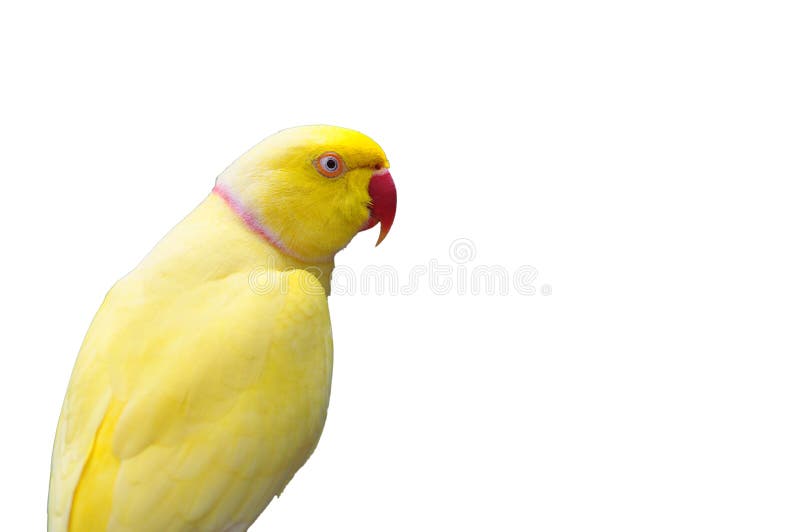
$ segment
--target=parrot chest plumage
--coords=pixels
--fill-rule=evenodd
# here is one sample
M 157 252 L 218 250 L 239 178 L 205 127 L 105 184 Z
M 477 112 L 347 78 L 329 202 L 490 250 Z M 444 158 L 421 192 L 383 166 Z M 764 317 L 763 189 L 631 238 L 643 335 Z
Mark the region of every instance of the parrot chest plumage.
M 332 264 L 321 265 L 321 280 L 276 251 L 244 225 L 219 197 L 211 196 L 165 238 L 141 264 L 109 292 L 84 341 L 67 392 L 54 447 L 49 504 L 49 531 L 245 530 L 309 457 L 322 433 L 329 399 L 332 367 L 332 340 L 325 288 Z

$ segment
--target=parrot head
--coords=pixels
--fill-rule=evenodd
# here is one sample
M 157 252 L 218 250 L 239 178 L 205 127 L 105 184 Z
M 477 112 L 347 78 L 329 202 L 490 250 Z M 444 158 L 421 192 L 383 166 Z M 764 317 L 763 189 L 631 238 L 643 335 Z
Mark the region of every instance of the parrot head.
M 284 253 L 305 262 L 327 262 L 359 232 L 381 223 L 378 244 L 386 237 L 394 220 L 396 205 L 396 189 L 388 170 L 389 164 L 383 151 L 372 139 L 356 131 L 335 126 L 318 125 L 297 127 L 281 131 L 265 139 L 240 157 L 218 177 L 215 191 L 237 210 L 244 220 Z

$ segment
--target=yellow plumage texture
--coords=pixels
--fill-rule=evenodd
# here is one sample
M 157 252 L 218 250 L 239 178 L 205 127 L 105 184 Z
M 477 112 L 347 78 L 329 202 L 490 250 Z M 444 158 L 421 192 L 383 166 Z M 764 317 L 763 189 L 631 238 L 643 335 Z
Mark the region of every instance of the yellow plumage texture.
M 241 215 L 220 194 L 211 194 L 168 234 L 138 266 L 109 291 L 84 340 L 67 391 L 54 443 L 48 510 L 48 528 L 51 532 L 134 531 L 204 531 L 245 530 L 281 491 L 314 450 L 326 419 L 332 372 L 332 339 L 326 295 L 335 252 L 346 244 L 369 217 L 367 185 L 374 168 L 387 166 L 383 152 L 367 136 L 326 125 L 286 131 L 262 142 L 224 172 L 219 179 L 258 220 L 269 221 L 280 242 L 288 247 L 283 252 L 244 223 Z M 322 149 L 337 149 L 347 162 L 349 181 L 318 179 L 310 161 Z M 259 271 L 259 287 L 268 284 L 272 290 L 253 290 L 252 272 Z M 307 218 L 301 225 L 290 220 Z

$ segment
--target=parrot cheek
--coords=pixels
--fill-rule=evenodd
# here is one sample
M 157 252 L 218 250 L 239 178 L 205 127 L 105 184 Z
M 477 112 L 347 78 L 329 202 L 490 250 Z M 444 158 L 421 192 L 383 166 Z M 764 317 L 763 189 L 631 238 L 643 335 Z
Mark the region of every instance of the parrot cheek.
M 380 221 L 381 225 L 379 237 L 377 241 L 376 246 L 382 242 L 388 233 L 393 223 L 396 211 L 397 198 L 395 185 L 389 171 L 384 169 L 374 173 L 369 181 L 368 192 L 371 199 L 370 216 L 364 225 L 361 230 L 366 230 L 372 228 Z

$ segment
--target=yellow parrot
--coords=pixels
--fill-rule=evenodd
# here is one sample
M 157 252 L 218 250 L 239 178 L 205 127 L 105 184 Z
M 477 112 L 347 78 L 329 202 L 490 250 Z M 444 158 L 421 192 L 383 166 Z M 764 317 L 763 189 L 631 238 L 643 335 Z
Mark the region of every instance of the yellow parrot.
M 245 531 L 282 490 L 315 449 L 327 416 L 332 372 L 332 337 L 327 300 L 334 257 L 359 232 L 381 223 L 379 244 L 392 226 L 396 207 L 396 191 L 383 150 L 371 139 L 357 131 L 331 126 L 306 126 L 280 131 L 249 150 L 220 175 L 211 194 L 161 240 L 140 264 L 111 288 L 87 332 L 72 373 L 55 436 L 48 503 L 48 532 L 140 531 Z

